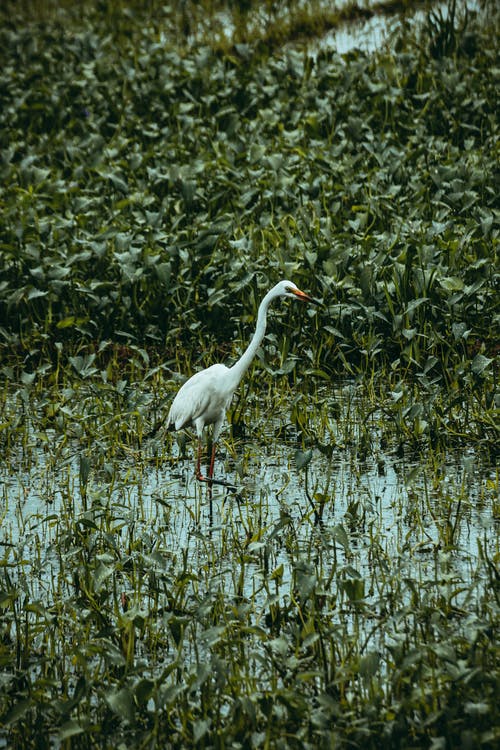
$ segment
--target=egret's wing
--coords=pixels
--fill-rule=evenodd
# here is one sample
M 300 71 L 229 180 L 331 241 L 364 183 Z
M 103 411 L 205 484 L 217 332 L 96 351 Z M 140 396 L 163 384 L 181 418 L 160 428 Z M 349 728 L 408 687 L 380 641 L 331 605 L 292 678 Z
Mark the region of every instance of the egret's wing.
M 178 392 L 171 406 L 167 420 L 167 428 L 173 425 L 178 431 L 202 416 L 204 424 L 209 424 L 217 420 L 225 406 L 227 399 L 224 387 L 224 374 L 228 371 L 224 365 L 216 364 L 195 374 L 185 382 Z

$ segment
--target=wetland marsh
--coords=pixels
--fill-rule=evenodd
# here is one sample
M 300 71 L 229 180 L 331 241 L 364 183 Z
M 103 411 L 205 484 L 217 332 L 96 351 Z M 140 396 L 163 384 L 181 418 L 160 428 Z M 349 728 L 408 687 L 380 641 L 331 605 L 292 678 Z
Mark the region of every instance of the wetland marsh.
M 461 14 L 452 3 L 447 16 L 429 7 L 420 27 L 403 24 L 378 51 L 310 49 L 290 25 L 289 38 L 262 38 L 249 21 L 252 3 L 48 3 L 8 3 L 0 12 L 1 257 L 0 261 L 0 748 L 353 748 L 496 748 L 500 739 L 498 620 L 499 598 L 498 393 L 498 11 L 490 2 Z M 194 435 L 165 431 L 167 409 L 184 377 L 217 361 L 233 363 L 249 342 L 262 293 L 281 278 L 290 278 L 322 303 L 312 310 L 281 303 L 272 310 L 265 339 L 232 404 L 217 456 L 216 473 L 235 488 L 201 485 L 193 475 Z M 294 23 L 310 10 L 318 37 L 329 28 L 322 3 L 266 3 L 270 33 L 285 5 Z M 234 38 L 221 41 L 210 24 L 221 13 L 232 13 Z

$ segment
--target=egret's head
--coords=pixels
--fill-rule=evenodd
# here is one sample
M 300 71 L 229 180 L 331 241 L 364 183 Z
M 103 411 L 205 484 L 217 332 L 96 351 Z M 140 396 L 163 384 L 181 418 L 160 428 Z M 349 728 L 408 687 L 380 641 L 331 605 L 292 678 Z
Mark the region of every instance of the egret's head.
M 280 282 L 276 285 L 277 295 L 290 297 L 298 299 L 305 302 L 311 302 L 317 305 L 316 301 L 307 294 L 299 289 L 293 282 L 286 280 Z

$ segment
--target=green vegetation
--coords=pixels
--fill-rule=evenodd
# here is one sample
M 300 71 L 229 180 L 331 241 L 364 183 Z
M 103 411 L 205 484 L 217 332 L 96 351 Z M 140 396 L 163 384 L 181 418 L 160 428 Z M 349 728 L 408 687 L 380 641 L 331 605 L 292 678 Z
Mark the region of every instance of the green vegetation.
M 0 9 L 0 449 L 2 454 L 0 512 L 0 746 L 15 748 L 291 747 L 492 748 L 499 742 L 498 677 L 498 476 L 493 466 L 498 455 L 498 11 L 429 10 L 421 32 L 403 22 L 389 49 L 341 56 L 317 43 L 306 52 L 296 40 L 323 32 L 335 21 L 320 4 L 264 3 L 221 3 L 5 2 Z M 191 480 L 190 440 L 165 434 L 161 426 L 180 373 L 237 356 L 251 333 L 260 297 L 279 278 L 289 278 L 323 302 L 317 310 L 283 306 L 273 316 L 262 352 L 232 408 L 219 470 L 234 476 L 238 492 L 211 496 Z

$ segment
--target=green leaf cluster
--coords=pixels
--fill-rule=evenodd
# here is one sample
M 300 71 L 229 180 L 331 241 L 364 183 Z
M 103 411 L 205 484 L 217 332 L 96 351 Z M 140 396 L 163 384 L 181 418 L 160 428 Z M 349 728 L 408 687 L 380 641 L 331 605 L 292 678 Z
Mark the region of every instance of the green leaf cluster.
M 345 361 L 426 366 L 431 356 L 455 362 L 466 352 L 490 357 L 498 329 L 496 252 L 498 240 L 496 71 L 499 63 L 494 27 L 472 13 L 448 55 L 424 36 L 420 39 L 403 30 L 393 49 L 368 56 L 355 51 L 343 59 L 329 49 L 312 55 L 289 47 L 267 55 L 261 47 L 248 45 L 224 54 L 204 45 L 183 46 L 175 41 L 158 18 L 121 14 L 116 28 L 96 11 L 68 29 L 52 17 L 45 25 L 6 25 L 1 29 L 0 134 L 1 149 L 0 309 L 3 337 L 7 343 L 64 340 L 75 346 L 117 337 L 149 346 L 197 346 L 202 335 L 214 337 L 221 344 L 240 333 L 239 318 L 250 322 L 263 289 L 281 277 L 290 277 L 326 302 L 316 319 L 317 366 L 330 372 L 340 367 L 329 354 L 339 341 Z M 440 27 L 435 18 L 429 32 L 436 37 Z

